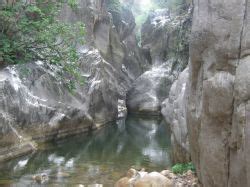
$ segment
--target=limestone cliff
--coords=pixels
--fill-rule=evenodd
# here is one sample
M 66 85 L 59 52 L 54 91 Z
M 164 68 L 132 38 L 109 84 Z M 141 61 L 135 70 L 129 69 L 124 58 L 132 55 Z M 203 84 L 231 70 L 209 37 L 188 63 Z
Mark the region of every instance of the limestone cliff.
M 147 61 L 143 59 L 141 51 L 136 44 L 134 39 L 134 19 L 132 13 L 128 10 L 122 9 L 120 13 L 120 19 L 114 25 L 112 14 L 107 11 L 107 2 L 100 0 L 89 0 L 81 1 L 79 0 L 77 9 L 73 11 L 65 5 L 59 17 L 61 21 L 72 22 L 79 21 L 85 23 L 87 32 L 86 37 L 86 45 L 79 47 L 79 51 L 81 58 L 79 65 L 81 70 L 80 74 L 85 78 L 85 84 L 76 84 L 76 89 L 72 92 L 58 78 L 56 66 L 51 65 L 47 65 L 40 61 L 21 65 L 8 66 L 0 69 L 0 161 L 14 157 L 34 150 L 36 141 L 56 139 L 98 128 L 108 122 L 116 120 L 118 116 L 118 100 L 124 100 L 127 91 L 132 81 L 142 73 L 147 65 Z
M 174 13 L 167 9 L 159 9 L 151 12 L 147 20 L 143 25 L 141 30 L 142 36 L 142 47 L 146 55 L 151 62 L 152 65 L 150 69 L 143 74 L 134 82 L 133 86 L 129 91 L 127 95 L 127 105 L 129 112 L 136 113 L 147 113 L 156 115 L 160 115 L 161 104 L 168 96 L 171 86 L 178 76 L 181 71 L 184 70 L 188 63 L 189 53 L 188 55 L 189 47 L 189 37 L 191 25 L 192 6 L 189 3 L 183 10 L 182 12 Z
M 249 33 L 250 18 L 249 10 L 250 0 L 229 0 L 225 1 L 209 0 L 194 0 L 194 10 L 192 32 L 190 43 L 190 72 L 188 89 L 187 94 L 187 121 L 192 159 L 196 166 L 199 178 L 203 185 L 207 187 L 223 187 L 228 186 L 235 187 L 250 186 L 249 159 L 249 152 L 250 136 L 249 132 L 250 118 L 250 80 Z

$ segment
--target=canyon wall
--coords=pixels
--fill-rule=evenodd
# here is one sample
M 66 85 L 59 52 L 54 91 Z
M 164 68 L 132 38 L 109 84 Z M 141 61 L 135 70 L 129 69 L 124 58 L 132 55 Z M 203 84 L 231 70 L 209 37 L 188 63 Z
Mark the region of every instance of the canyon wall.
M 194 9 L 192 31 L 190 42 L 190 54 L 189 81 L 187 95 L 187 120 L 190 145 L 192 159 L 195 164 L 200 181 L 206 187 L 223 187 L 228 186 L 235 187 L 250 186 L 250 164 L 249 152 L 250 136 L 249 132 L 250 118 L 250 60 L 249 53 L 250 45 L 249 38 L 250 34 L 249 30 L 250 20 L 249 8 L 250 0 L 229 0 L 225 1 L 209 0 L 194 0 Z
M 127 95 L 127 105 L 129 113 L 135 113 L 155 115 L 160 115 L 162 102 L 168 97 L 171 86 L 176 79 L 177 79 L 180 72 L 184 70 L 188 63 L 189 55 L 189 41 L 188 41 L 191 28 L 192 12 L 192 4 L 188 4 L 179 12 L 173 12 L 168 9 L 158 9 L 150 13 L 147 20 L 143 25 L 141 31 L 141 44 L 143 49 L 151 64 L 151 68 L 139 77 L 133 84 Z
M 100 0 L 90 0 L 82 1 L 78 0 L 77 10 L 73 10 L 66 5 L 60 13 L 59 20 L 67 22 L 74 22 L 79 21 L 84 23 L 86 27 L 86 45 L 78 47 L 81 58 L 79 62 L 80 70 L 80 74 L 85 80 L 83 84 L 76 83 L 74 90 L 68 89 L 68 85 L 58 77 L 58 67 L 44 63 L 40 61 L 18 65 L 12 65 L 0 68 L 0 161 L 12 158 L 32 151 L 36 149 L 36 142 L 60 138 L 98 128 L 107 123 L 116 120 L 118 116 L 118 105 L 125 100 L 126 93 L 134 79 L 136 78 L 143 72 L 147 65 L 147 59 L 144 60 L 141 50 L 137 46 L 134 33 L 135 22 L 131 11 L 124 8 L 119 13 L 119 19 L 114 23 L 114 18 L 111 13 L 107 11 L 107 2 Z M 60 75 L 67 80 L 67 74 Z
M 175 163 L 184 163 L 189 162 L 191 161 L 190 150 L 187 125 L 187 117 L 186 119 L 187 111 L 186 105 L 187 103 L 187 85 L 188 83 L 189 71 L 187 67 L 183 72 L 181 72 L 177 80 L 172 85 L 170 90 L 169 97 L 162 103 L 162 107 L 161 112 L 167 123 L 170 124 L 171 132 L 172 157 L 172 161 Z

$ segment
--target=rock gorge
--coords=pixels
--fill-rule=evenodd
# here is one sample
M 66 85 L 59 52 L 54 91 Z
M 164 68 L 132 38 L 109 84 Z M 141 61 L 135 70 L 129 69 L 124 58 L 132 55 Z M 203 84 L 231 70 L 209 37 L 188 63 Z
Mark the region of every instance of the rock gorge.
M 81 73 L 85 78 L 85 82 L 83 86 L 79 85 L 73 93 L 59 80 L 55 73 L 56 69 L 53 65 L 49 66 L 39 61 L 34 63 L 10 66 L 1 69 L 0 76 L 1 97 L 0 138 L 1 145 L 0 156 L 0 160 L 8 159 L 34 150 L 36 142 L 60 138 L 98 128 L 108 122 L 116 120 L 118 116 L 118 103 L 125 99 L 126 93 L 134 79 L 138 77 L 147 67 L 147 60 L 143 57 L 142 52 L 137 46 L 134 32 L 135 22 L 131 11 L 127 9 L 123 9 L 115 23 L 111 13 L 107 12 L 107 4 L 100 0 L 91 1 L 87 0 L 78 2 L 78 8 L 75 12 L 66 5 L 62 10 L 59 18 L 63 21 L 72 22 L 80 21 L 85 23 L 86 27 L 86 44 L 79 49 L 81 56 L 79 64 L 81 68 Z M 28 73 L 22 73 L 28 68 Z
M 70 22 L 81 21 L 85 23 L 87 31 L 85 45 L 78 49 L 81 55 L 80 68 L 86 80 L 84 85 L 78 85 L 74 94 L 67 89 L 64 84 L 60 83 L 54 73 L 55 67 L 39 62 L 1 67 L 0 73 L 0 161 L 8 159 L 34 151 L 38 142 L 46 140 L 61 138 L 99 128 L 109 122 L 118 119 L 120 108 L 124 109 L 126 104 L 129 113 L 152 115 L 162 115 L 170 125 L 171 129 L 172 156 L 175 163 L 193 161 L 201 186 L 208 187 L 244 187 L 250 186 L 250 165 L 249 161 L 250 139 L 249 127 L 250 123 L 250 91 L 249 26 L 250 22 L 249 11 L 249 0 L 229 0 L 225 1 L 211 0 L 203 0 L 183 1 L 183 6 L 180 11 L 171 11 L 167 9 L 157 10 L 151 13 L 141 29 L 141 48 L 137 44 L 135 33 L 135 20 L 130 9 L 122 8 L 120 14 L 107 9 L 107 1 L 99 0 L 78 1 L 79 7 L 77 11 L 72 11 L 66 4 L 60 16 L 60 20 Z M 24 68 L 31 70 L 26 76 L 22 74 Z

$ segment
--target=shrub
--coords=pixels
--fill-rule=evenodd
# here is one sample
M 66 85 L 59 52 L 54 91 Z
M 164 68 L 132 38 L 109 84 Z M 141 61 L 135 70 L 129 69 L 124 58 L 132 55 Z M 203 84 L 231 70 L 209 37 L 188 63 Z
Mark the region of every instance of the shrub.
M 39 60 L 51 64 L 59 66 L 63 71 L 68 72 L 72 79 L 80 76 L 77 69 L 77 63 L 79 59 L 76 47 L 78 43 L 82 44 L 84 40 L 85 29 L 83 24 L 81 23 L 70 24 L 61 22 L 57 19 L 60 11 L 64 3 L 68 3 L 70 7 L 75 8 L 77 7 L 76 0 L 50 0 L 46 1 L 42 0 L 37 0 L 31 4 L 24 1 L 19 1 L 9 4 L 2 5 L 0 8 L 0 63 L 9 64 L 16 64 L 30 62 Z
M 189 170 L 193 171 L 194 172 L 195 172 L 195 168 L 193 164 L 191 162 L 189 163 L 181 163 L 175 164 L 172 168 L 173 173 L 178 174 L 182 174 L 188 171 Z
M 55 3 L 51 1 L 44 2 L 40 0 L 30 4 L 24 4 L 21 0 L 13 4 L 1 7 L 0 12 L 0 49 L 3 62 L 10 64 L 14 64 L 33 61 L 34 60 L 41 60 L 45 62 L 53 63 L 53 64 L 65 62 L 73 62 L 77 61 L 76 46 L 77 42 L 83 41 L 84 28 L 81 23 L 72 24 L 63 23 L 56 19 L 61 5 L 59 2 Z M 71 6 L 73 6 L 73 1 L 71 0 Z

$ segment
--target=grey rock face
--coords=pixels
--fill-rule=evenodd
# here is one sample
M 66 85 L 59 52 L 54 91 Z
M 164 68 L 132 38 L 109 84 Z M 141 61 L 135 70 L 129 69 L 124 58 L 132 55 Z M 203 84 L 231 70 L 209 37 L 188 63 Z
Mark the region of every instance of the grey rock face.
M 85 23 L 87 32 L 86 37 L 86 45 L 79 48 L 81 59 L 79 62 L 80 70 L 80 74 L 86 79 L 84 84 L 76 84 L 76 89 L 72 93 L 64 82 L 57 73 L 60 69 L 51 65 L 47 65 L 41 62 L 36 62 L 23 65 L 10 66 L 0 70 L 0 145 L 0 161 L 30 152 L 36 149 L 35 142 L 60 138 L 98 128 L 108 122 L 116 120 L 118 116 L 118 110 L 122 109 L 119 103 L 123 103 L 127 91 L 132 81 L 142 73 L 143 69 L 141 62 L 139 63 L 141 57 L 141 53 L 137 46 L 130 42 L 130 37 L 133 37 L 133 27 L 129 23 L 118 29 L 113 23 L 112 15 L 106 11 L 105 2 L 98 0 L 88 0 L 84 1 L 79 1 L 79 8 L 74 13 L 69 7 L 65 6 L 59 18 L 63 21 L 69 22 L 82 21 Z M 126 56 L 128 49 L 133 44 L 134 47 L 128 61 Z M 124 14 L 120 17 L 126 16 L 131 17 L 130 22 L 133 16 Z M 67 73 L 60 75 L 67 78 Z M 133 63 L 134 70 L 130 71 Z M 123 107 L 122 111 L 126 111 Z
M 167 68 L 168 64 L 162 64 L 164 65 L 153 67 L 151 70 L 147 71 L 142 75 L 134 82 L 132 87 L 129 91 L 127 95 L 127 107 L 129 112 L 134 113 L 143 113 L 155 115 L 159 115 L 162 101 L 166 98 L 169 92 L 171 85 L 173 81 L 174 77 L 170 75 L 170 70 L 171 69 Z
M 191 15 L 192 8 L 191 6 L 181 13 L 177 14 L 173 14 L 167 9 L 159 9 L 151 13 L 148 18 L 146 22 L 143 24 L 141 32 L 142 34 L 142 46 L 144 50 L 149 51 L 153 64 L 161 64 L 171 59 L 174 63 L 173 62 L 171 69 L 180 72 L 184 70 L 188 63 L 189 53 L 189 37 L 191 26 L 191 20 L 192 16 Z
M 169 95 L 168 99 L 167 99 L 162 103 L 162 107 L 161 112 L 165 119 L 170 125 L 172 134 L 171 135 L 172 154 L 173 162 L 176 163 L 182 163 L 189 162 L 191 158 L 190 157 L 189 143 L 188 136 L 186 116 L 186 89 L 188 82 L 188 68 L 186 68 L 179 76 L 178 80 L 175 81 L 172 86 Z
M 148 54 L 152 64 L 152 68 L 147 71 L 137 79 L 130 90 L 127 95 L 127 106 L 129 112 L 134 113 L 160 114 L 161 104 L 168 96 L 172 84 L 179 74 L 187 65 L 189 57 L 188 56 L 188 41 L 191 25 L 191 7 L 180 14 L 172 15 L 169 10 L 165 9 L 157 10 L 149 15 L 148 20 L 144 24 L 141 31 L 142 35 L 142 47 Z
M 198 175 L 200 180 L 204 186 L 222 187 L 227 186 L 237 187 L 244 186 L 250 186 L 249 175 L 249 152 L 250 136 L 248 128 L 249 124 L 250 102 L 250 75 L 249 70 L 250 66 L 249 57 L 249 28 L 250 22 L 248 9 L 250 1 L 240 0 L 216 1 L 218 0 L 194 0 L 194 10 L 190 54 L 191 61 L 190 66 L 190 82 L 188 88 L 187 118 L 191 155 L 196 166 Z

